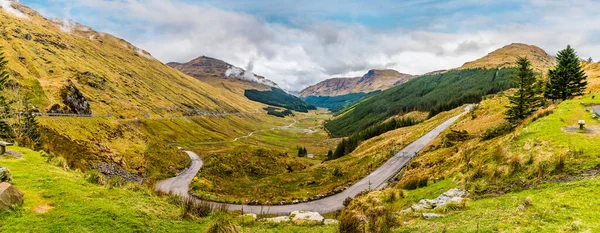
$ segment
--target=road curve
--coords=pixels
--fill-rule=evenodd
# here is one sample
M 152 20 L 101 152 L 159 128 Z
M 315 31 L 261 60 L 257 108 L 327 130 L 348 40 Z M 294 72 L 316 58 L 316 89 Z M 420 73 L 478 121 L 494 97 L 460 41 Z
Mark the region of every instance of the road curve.
M 246 213 L 265 214 L 277 214 L 286 215 L 293 211 L 302 210 L 326 213 L 343 209 L 343 201 L 348 197 L 353 197 L 365 190 L 372 189 L 382 189 L 386 186 L 387 181 L 403 169 L 411 160 L 416 154 L 434 139 L 442 132 L 452 125 L 458 118 L 470 110 L 470 106 L 465 108 L 464 112 L 447 120 L 423 136 L 407 146 L 370 174 L 340 193 L 317 200 L 303 203 L 286 205 L 266 206 L 228 205 L 230 210 L 242 210 Z M 194 152 L 186 151 L 192 160 L 191 166 L 178 176 L 165 180 L 157 184 L 155 190 L 185 197 L 189 197 L 188 191 L 190 183 L 202 166 L 202 161 Z

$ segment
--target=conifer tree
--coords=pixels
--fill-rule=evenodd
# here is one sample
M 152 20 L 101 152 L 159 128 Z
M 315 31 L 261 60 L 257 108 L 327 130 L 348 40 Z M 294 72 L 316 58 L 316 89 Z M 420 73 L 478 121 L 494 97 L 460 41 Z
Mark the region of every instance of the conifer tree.
M 587 85 L 586 76 L 580 64 L 579 58 L 573 48 L 569 44 L 566 49 L 560 51 L 557 55 L 557 65 L 548 72 L 549 80 L 546 86 L 545 97 L 552 100 L 566 100 L 576 96 L 582 95 Z
M 539 96 L 540 93 L 534 71 L 531 67 L 531 63 L 526 57 L 519 57 L 517 62 L 518 66 L 518 70 L 516 76 L 514 77 L 514 81 L 518 86 L 518 90 L 513 96 L 509 96 L 510 103 L 509 108 L 505 114 L 508 121 L 515 124 L 529 116 L 533 113 L 540 107 L 541 99 Z

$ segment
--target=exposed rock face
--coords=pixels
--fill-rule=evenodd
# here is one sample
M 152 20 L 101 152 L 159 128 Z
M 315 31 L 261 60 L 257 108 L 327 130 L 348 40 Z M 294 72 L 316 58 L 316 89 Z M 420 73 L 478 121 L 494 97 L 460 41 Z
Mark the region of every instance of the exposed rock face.
M 186 63 L 180 63 L 172 62 L 166 64 L 176 69 L 197 79 L 204 81 L 208 78 L 219 78 L 234 79 L 256 83 L 279 88 L 276 83 L 261 76 L 259 76 L 243 69 L 227 63 L 221 60 L 205 56 L 201 56 Z
M 547 72 L 548 69 L 554 66 L 556 62 L 554 57 L 553 57 L 537 46 L 518 43 L 512 43 L 514 44 L 507 45 L 502 48 L 496 50 L 481 58 L 474 61 L 465 63 L 460 69 L 487 68 L 485 69 L 496 68 L 501 68 L 516 67 L 517 57 L 526 57 L 531 61 L 533 69 L 537 72 Z
M 418 211 L 428 209 L 435 209 L 440 208 L 452 202 L 459 202 L 469 194 L 465 191 L 456 187 L 455 189 L 451 189 L 432 200 L 430 199 L 421 199 L 418 203 L 411 206 L 411 210 Z
M 122 179 L 126 181 L 135 182 L 139 183 L 142 179 L 139 175 L 133 174 L 129 172 L 121 167 L 115 164 L 105 163 L 99 163 L 95 165 L 96 170 L 97 170 L 103 175 L 107 177 L 119 176 Z
M 302 211 L 294 211 L 290 214 L 289 218 L 290 217 L 294 223 L 305 222 L 323 222 L 324 218 L 320 214 L 316 212 Z
M 5 182 L 1 183 L 0 184 L 0 210 L 12 208 L 15 206 L 20 205 L 23 203 L 23 193 L 21 192 L 16 188 L 10 184 Z
M 368 73 L 361 77 L 349 78 L 334 78 L 326 80 L 305 89 L 298 93 L 298 96 L 302 97 L 315 96 L 333 96 L 344 95 L 352 93 L 364 92 L 366 93 L 378 90 L 384 90 L 404 83 L 416 76 L 400 73 L 397 71 L 388 69 L 386 70 L 370 70 Z
M 10 170 L 6 167 L 1 167 L 0 165 L 0 182 L 11 182 L 12 180 L 12 178 Z
M 86 99 L 80 91 L 75 87 L 73 83 L 69 79 L 69 85 L 64 88 L 61 92 L 61 96 L 63 100 L 63 102 L 67 107 L 70 113 L 85 115 L 91 115 L 92 113 L 90 106 Z M 54 105 L 52 109 L 55 109 Z
M 278 223 L 289 222 L 290 220 L 291 219 L 287 216 L 278 216 L 280 217 L 268 218 L 263 219 L 263 221 L 273 223 Z

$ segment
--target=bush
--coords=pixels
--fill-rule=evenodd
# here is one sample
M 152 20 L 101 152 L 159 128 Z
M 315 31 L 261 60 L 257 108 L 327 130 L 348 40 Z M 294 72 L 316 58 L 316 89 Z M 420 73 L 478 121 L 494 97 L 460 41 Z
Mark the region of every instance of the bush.
M 188 217 L 205 217 L 211 214 L 214 208 L 216 207 L 211 203 L 206 201 L 201 200 L 197 200 L 193 198 L 189 197 L 190 198 L 186 198 L 182 199 L 180 204 L 182 208 L 182 216 L 183 218 Z
M 339 228 L 339 232 L 342 233 L 364 233 L 365 228 L 366 218 L 365 217 L 360 215 L 354 211 L 343 211 L 341 218 L 340 216 Z
M 124 183 L 121 177 L 119 176 L 113 176 L 108 180 L 107 185 L 110 187 L 108 188 L 117 187 L 122 187 Z
M 84 175 L 86 181 L 93 184 L 102 184 L 103 177 L 101 175 L 98 171 L 94 170 L 89 170 L 85 173 L 85 177 Z
M 511 132 L 513 127 L 512 126 L 509 122 L 505 122 L 498 126 L 493 128 L 488 129 L 482 137 L 483 140 L 488 140 L 507 134 Z
M 342 177 L 343 175 L 343 173 L 341 169 L 339 168 L 341 167 L 335 167 L 333 171 L 333 176 L 338 177 Z
M 239 225 L 234 221 L 230 215 L 225 212 L 217 212 L 215 222 L 207 229 L 206 233 L 237 233 L 241 231 Z

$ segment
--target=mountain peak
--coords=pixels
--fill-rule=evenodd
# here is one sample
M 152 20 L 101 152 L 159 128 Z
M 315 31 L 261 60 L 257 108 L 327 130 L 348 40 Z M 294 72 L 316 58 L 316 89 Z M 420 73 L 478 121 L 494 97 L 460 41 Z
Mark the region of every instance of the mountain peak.
M 168 65 L 198 79 L 209 78 L 232 78 L 279 88 L 276 83 L 263 77 L 230 64 L 224 61 L 214 58 L 206 56 L 201 56 L 186 63 L 179 63 L 173 62 L 166 64 Z
M 307 88 L 298 93 L 298 96 L 304 97 L 313 96 L 335 96 L 361 92 L 367 93 L 378 90 L 384 90 L 403 83 L 414 77 L 414 76 L 408 74 L 404 74 L 392 69 L 371 69 L 366 74 L 361 77 L 347 78 L 336 78 L 328 79 Z
M 531 61 L 533 69 L 538 72 L 544 72 L 555 65 L 555 58 L 550 55 L 540 48 L 534 45 L 530 45 L 521 43 L 512 43 L 492 52 L 481 58 L 474 61 L 468 62 L 458 69 L 465 69 L 484 68 L 488 69 L 493 68 L 507 68 L 516 66 L 517 57 L 526 57 Z

